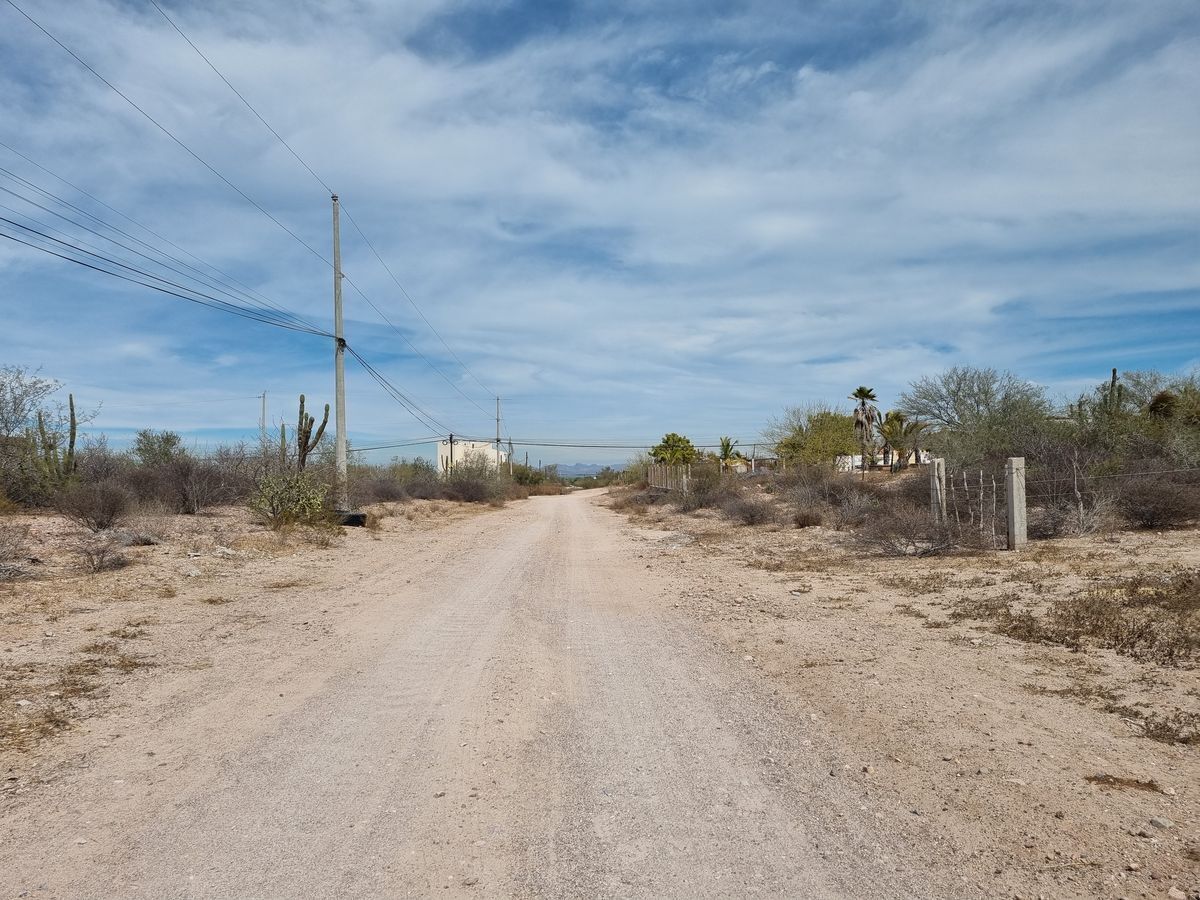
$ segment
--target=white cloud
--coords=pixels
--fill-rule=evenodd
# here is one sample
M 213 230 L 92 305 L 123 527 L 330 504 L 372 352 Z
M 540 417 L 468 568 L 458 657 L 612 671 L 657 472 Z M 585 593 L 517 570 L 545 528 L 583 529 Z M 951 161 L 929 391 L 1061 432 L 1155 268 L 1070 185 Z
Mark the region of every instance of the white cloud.
M 886 398 L 919 374 L 959 361 L 1012 367 L 1041 380 L 1065 385 L 1112 365 L 1113 331 L 1129 332 L 1121 354 L 1137 365 L 1157 357 L 1168 367 L 1189 357 L 1171 338 L 1195 333 L 1200 207 L 1200 115 L 1192 94 L 1200 76 L 1200 29 L 1189 5 L 1084 4 L 1071 9 L 911 4 L 875 27 L 844 11 L 751 5 L 741 14 L 707 18 L 635 5 L 594 25 L 540 34 L 502 54 L 435 59 L 406 47 L 434 16 L 466 8 L 456 3 L 181 7 L 180 25 L 339 193 L 457 353 L 500 394 L 525 399 L 508 417 L 514 431 L 578 435 L 663 429 L 752 432 L 781 406 L 874 382 Z M 18 62 L 1 68 L 0 137 L 303 314 L 328 321 L 329 271 L 53 48 L 6 21 L 0 49 Z M 95 0 L 73 6 L 69 17 L 30 0 L 31 11 L 202 154 L 325 255 L 329 212 L 323 192 L 159 18 Z M 160 385 L 208 383 L 217 391 L 327 392 L 327 349 L 320 341 L 277 344 L 274 334 L 104 287 L 94 294 L 150 314 L 88 313 L 76 325 L 23 309 L 10 317 L 22 361 L 51 366 L 67 381 L 108 364 L 110 346 L 140 343 L 185 362 L 152 372 Z M 344 223 L 346 269 L 460 388 L 488 406 Z M 420 399 L 449 389 L 349 292 L 351 340 Z M 67 311 L 94 282 L 0 245 L 0 278 L 62 296 L 50 307 Z M 351 421 L 377 437 L 420 431 L 354 372 Z M 463 400 L 427 404 L 458 430 L 488 430 L 484 415 Z M 1131 303 L 1172 316 L 1176 327 L 1156 337 L 1127 323 Z M 219 346 L 228 327 L 240 334 L 236 348 Z

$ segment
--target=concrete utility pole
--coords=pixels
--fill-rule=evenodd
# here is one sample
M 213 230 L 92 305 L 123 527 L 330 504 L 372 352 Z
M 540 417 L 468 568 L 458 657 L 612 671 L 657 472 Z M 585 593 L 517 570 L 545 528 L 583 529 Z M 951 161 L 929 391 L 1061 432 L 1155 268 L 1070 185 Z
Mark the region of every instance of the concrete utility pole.
M 335 345 L 335 474 L 334 504 L 337 511 L 345 511 L 349 509 L 347 485 L 347 460 L 344 358 L 346 344 L 343 333 L 342 273 L 341 266 L 339 207 L 338 195 L 332 194 L 334 321 Z
M 500 470 L 500 397 L 496 396 L 496 435 L 495 439 L 496 457 L 496 465 L 498 474 Z
M 260 435 L 261 441 L 265 444 L 267 437 L 267 392 L 263 391 L 261 395 Z

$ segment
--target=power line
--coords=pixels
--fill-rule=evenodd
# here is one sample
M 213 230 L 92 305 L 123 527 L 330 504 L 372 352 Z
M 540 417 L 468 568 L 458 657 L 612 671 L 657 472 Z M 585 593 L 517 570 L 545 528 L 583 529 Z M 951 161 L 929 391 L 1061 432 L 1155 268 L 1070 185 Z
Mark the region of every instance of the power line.
M 151 263 L 162 267 L 183 277 L 195 280 L 199 279 L 180 268 L 161 261 L 72 218 L 47 207 L 21 194 L 0 185 L 0 191 L 15 197 L 32 206 L 69 223 L 86 232 L 111 243 Z M 269 307 L 247 295 L 239 296 L 229 291 L 219 284 L 211 284 L 216 280 L 206 277 L 209 284 L 202 283 L 206 288 L 218 291 L 238 303 L 242 298 L 271 317 L 278 314 L 298 324 L 316 329 L 316 326 L 296 316 L 286 309 L 273 304 Z M 67 232 L 54 228 L 44 223 L 38 222 L 42 227 L 71 238 L 84 246 L 100 251 L 101 248 Z M 4 209 L 19 215 L 25 215 L 6 206 L 0 205 Z M 8 173 L 1 166 L 0 173 Z M 193 271 L 200 271 L 182 263 Z M 139 241 L 153 251 L 154 248 Z
M 85 255 L 108 265 L 118 267 L 159 283 L 155 284 L 126 275 L 46 247 L 0 230 L 0 237 L 89 269 L 172 296 L 194 303 L 265 324 L 290 330 L 325 337 L 333 337 L 328 333 L 271 317 L 265 314 L 204 293 L 188 286 L 182 285 L 100 254 L 89 251 L 73 243 L 59 239 L 39 230 L 4 217 L 0 217 L 0 222 L 47 241 L 64 249 Z
M 384 390 L 391 397 L 419 422 L 431 430 L 449 433 L 456 429 L 439 421 L 416 404 L 416 402 L 401 391 L 376 369 L 357 351 L 352 347 L 347 345 L 346 349 Z
M 159 13 L 284 148 L 313 178 L 324 189 L 331 194 L 336 193 L 230 81 L 167 13 L 156 0 L 149 0 Z M 342 204 L 342 211 L 409 304 L 450 355 L 488 396 L 493 394 L 449 345 L 408 292 L 347 208 Z M 454 388 L 482 412 L 487 412 L 448 378 L 427 358 L 412 343 L 347 276 L 346 281 L 350 283 L 385 322 L 403 338 L 410 348 Z
M 91 193 L 59 175 L 8 144 L 0 140 L 0 146 L 29 164 L 133 225 L 152 237 L 194 260 L 217 274 L 217 279 L 207 276 L 211 280 L 223 280 L 238 286 L 244 295 L 257 297 L 262 303 L 288 313 L 284 307 L 227 273 L 102 200 Z M 201 270 L 152 246 L 110 223 L 105 223 L 95 215 L 34 184 L 6 170 L 1 169 L 15 179 L 102 224 L 114 231 L 200 274 Z M 289 312 L 292 317 L 315 328 L 315 323 Z
M 107 79 L 12 0 L 4 0 L 13 8 L 45 35 L 120 97 L 198 162 L 250 204 L 309 251 L 313 255 L 331 267 L 330 261 L 219 171 Z

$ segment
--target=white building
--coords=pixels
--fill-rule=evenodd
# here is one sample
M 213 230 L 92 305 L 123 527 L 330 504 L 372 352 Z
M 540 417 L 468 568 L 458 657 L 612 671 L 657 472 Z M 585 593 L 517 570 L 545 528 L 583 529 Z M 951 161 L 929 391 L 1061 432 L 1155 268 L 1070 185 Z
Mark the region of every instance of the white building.
M 473 461 L 481 459 L 494 468 L 508 465 L 508 452 L 502 448 L 498 450 L 494 443 L 454 439 L 453 442 L 446 440 L 439 442 L 437 453 L 438 472 L 445 472 L 469 459 Z

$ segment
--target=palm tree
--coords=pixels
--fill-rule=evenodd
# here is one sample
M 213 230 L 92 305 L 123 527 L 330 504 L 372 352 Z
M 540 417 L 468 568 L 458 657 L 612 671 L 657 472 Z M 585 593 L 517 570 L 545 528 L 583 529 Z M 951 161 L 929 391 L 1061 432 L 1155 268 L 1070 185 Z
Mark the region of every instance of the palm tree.
M 739 451 L 735 450 L 736 445 L 740 442 L 734 440 L 729 437 L 721 437 L 718 455 L 722 473 L 736 461 L 745 459 L 744 455 Z
M 915 420 L 909 420 L 902 412 L 894 410 L 886 413 L 883 420 L 878 426 L 878 433 L 884 444 L 893 453 L 892 472 L 907 467 L 909 458 L 914 451 L 919 452 L 918 444 L 926 428 L 926 424 Z
M 848 398 L 858 402 L 854 410 L 854 428 L 859 441 L 862 452 L 862 468 L 864 481 L 867 468 L 867 452 L 868 442 L 873 443 L 873 438 L 880 415 L 879 409 L 873 404 L 878 400 L 872 388 L 865 386 L 859 386 Z

